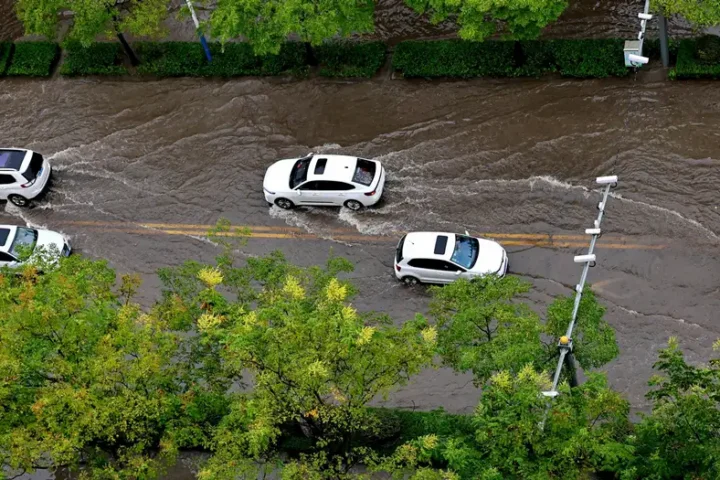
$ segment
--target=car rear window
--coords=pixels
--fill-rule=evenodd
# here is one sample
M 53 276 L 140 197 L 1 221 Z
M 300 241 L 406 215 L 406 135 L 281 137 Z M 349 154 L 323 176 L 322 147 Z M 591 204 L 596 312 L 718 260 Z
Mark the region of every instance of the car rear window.
M 356 167 L 352 181 L 359 184 L 367 186 L 371 185 L 375 176 L 376 171 L 377 167 L 377 163 L 369 160 L 358 158 L 357 161 Z
M 0 150 L 0 168 L 7 168 L 17 170 L 19 171 L 23 161 L 26 154 L 26 151 L 4 150 Z
M 439 235 L 436 240 L 436 243 L 434 249 L 434 254 L 439 255 L 444 255 L 447 247 L 448 240 L 448 236 L 445 236 Z
M 406 237 L 407 236 L 403 236 L 399 243 L 397 247 L 396 254 L 396 262 L 400 262 L 403 258 L 402 254 Z
M 10 231 L 11 230 L 7 229 L 3 228 L 4 229 L 0 229 L 0 245 L 4 245 L 8 242 L 7 241 Z
M 34 180 L 37 176 L 42 167 L 43 163 L 43 157 L 37 153 L 33 153 L 30 163 L 26 171 L 22 175 L 29 181 Z

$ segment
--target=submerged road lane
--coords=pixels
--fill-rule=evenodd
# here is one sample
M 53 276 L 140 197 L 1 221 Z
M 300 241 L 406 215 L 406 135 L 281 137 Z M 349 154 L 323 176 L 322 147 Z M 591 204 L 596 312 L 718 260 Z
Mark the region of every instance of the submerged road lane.
M 359 287 L 358 308 L 387 311 L 399 322 L 427 309 L 428 296 L 423 288 L 407 289 L 395 281 L 392 271 L 393 248 L 402 231 L 423 229 L 479 232 L 504 242 L 510 254 L 510 271 L 535 283 L 527 301 L 542 312 L 555 295 L 570 294 L 581 273 L 571 256 L 587 250 L 584 229 L 590 227 L 600 197 L 592 182 L 595 176 L 617 174 L 621 182 L 609 202 L 596 266 L 589 279 L 608 310 L 607 318 L 617 330 L 622 355 L 607 368 L 613 384 L 640 409 L 656 352 L 672 334 L 679 337 L 691 360 L 706 360 L 719 333 L 715 313 L 720 307 L 720 214 L 718 210 L 720 93 L 713 84 L 635 83 L 631 80 L 574 82 L 562 80 L 475 81 L 439 83 L 396 81 L 387 77 L 366 82 L 259 80 L 218 81 L 185 79 L 147 82 L 98 80 L 0 81 L 0 144 L 31 148 L 46 154 L 55 169 L 55 184 L 46 198 L 31 210 L 0 205 L 0 223 L 29 223 L 65 232 L 81 253 L 108 259 L 120 272 L 138 271 L 146 278 L 141 300 L 148 304 L 158 292 L 154 270 L 190 259 L 210 261 L 219 250 L 205 238 L 207 227 L 223 216 L 236 225 L 250 226 L 253 233 L 240 255 L 261 255 L 280 248 L 291 261 L 305 265 L 325 262 L 330 252 L 347 257 L 357 266 L 353 276 Z M 354 154 L 382 159 L 388 172 L 386 196 L 378 208 L 356 213 L 341 209 L 306 208 L 288 212 L 266 206 L 260 187 L 265 168 L 276 159 L 301 155 L 310 151 Z M 475 406 L 479 394 L 468 377 L 440 369 L 426 373 L 387 400 L 390 404 L 468 412 Z

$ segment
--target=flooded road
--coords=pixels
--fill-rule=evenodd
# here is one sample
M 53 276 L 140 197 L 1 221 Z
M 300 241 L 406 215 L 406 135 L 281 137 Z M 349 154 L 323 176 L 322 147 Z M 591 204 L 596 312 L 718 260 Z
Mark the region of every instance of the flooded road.
M 183 79 L 152 82 L 77 80 L 29 81 L 3 80 L 0 96 L 0 128 L 3 144 L 30 148 L 44 153 L 55 168 L 55 186 L 44 201 L 27 211 L 4 205 L 0 222 L 30 223 L 64 231 L 81 253 L 109 259 L 119 271 L 139 271 L 148 279 L 142 300 L 149 302 L 156 293 L 155 268 L 189 259 L 210 260 L 217 251 L 202 235 L 221 216 L 255 231 L 242 254 L 257 255 L 281 248 L 292 261 L 307 265 L 324 261 L 331 250 L 355 262 L 359 308 L 385 310 L 400 322 L 427 308 L 424 289 L 409 290 L 397 284 L 391 272 L 394 246 L 402 232 L 413 229 L 469 230 L 497 237 L 510 251 L 510 272 L 531 279 L 536 287 L 529 298 L 542 311 L 554 295 L 570 293 L 580 274 L 571 257 L 587 249 L 583 230 L 591 226 L 599 196 L 592 183 L 595 176 L 615 174 L 621 178 L 604 219 L 598 265 L 589 276 L 608 310 L 608 319 L 617 330 L 622 354 L 608 368 L 612 381 L 640 410 L 646 406 L 643 396 L 657 349 L 676 334 L 693 360 L 707 359 L 720 332 L 715 313 L 720 307 L 720 214 L 718 210 L 720 94 L 713 83 L 634 83 L 632 79 L 612 81 L 410 82 L 386 78 L 365 82 L 250 80 L 229 82 Z M 389 172 L 385 199 L 379 208 L 357 213 L 342 210 L 313 208 L 288 212 L 267 206 L 260 187 L 265 168 L 276 159 L 301 155 L 310 151 L 354 154 L 381 159 Z M 389 404 L 470 412 L 479 396 L 466 377 L 439 370 L 427 373 L 391 398 Z

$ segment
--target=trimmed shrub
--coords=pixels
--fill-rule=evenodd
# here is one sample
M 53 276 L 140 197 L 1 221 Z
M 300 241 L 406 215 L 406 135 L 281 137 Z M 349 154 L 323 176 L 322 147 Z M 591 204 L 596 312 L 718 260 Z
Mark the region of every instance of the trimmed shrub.
M 517 75 L 522 76 L 532 76 L 537 77 L 557 71 L 557 68 L 550 42 L 533 40 L 533 41 L 519 41 L 516 48 L 516 53 Z
M 720 60 L 715 63 L 711 63 L 712 54 L 714 55 L 712 46 L 694 39 L 681 40 L 678 49 L 677 61 L 675 69 L 670 74 L 671 78 L 684 79 L 715 79 L 720 78 Z
M 197 42 L 162 42 L 158 43 L 140 42 L 133 45 L 142 62 L 137 69 L 139 73 L 166 77 L 189 76 L 215 76 L 224 77 L 258 75 L 277 75 L 285 73 L 298 73 L 307 68 L 307 56 L 304 44 L 292 42 L 284 44 L 278 55 L 256 56 L 249 44 L 243 43 L 226 44 L 223 49 L 219 43 L 213 43 L 209 45 L 213 61 L 208 64 L 201 44 Z
M 59 51 L 59 46 L 53 42 L 19 42 L 16 43 L 7 74 L 17 76 L 42 76 L 46 77 L 51 75 L 54 64 L 58 57 Z
M 580 78 L 602 78 L 610 76 L 616 76 L 620 77 L 628 75 L 629 69 L 625 66 L 622 54 L 624 46 L 624 39 L 591 39 L 589 40 L 555 40 L 549 41 L 549 47 L 552 51 L 557 69 L 562 75 Z
M 386 45 L 381 41 L 361 42 L 339 41 L 341 42 L 329 42 L 314 48 L 316 58 L 321 66 L 319 74 L 326 77 L 353 77 L 370 78 L 381 68 L 385 60 Z
M 61 74 L 70 76 L 79 75 L 120 75 L 128 73 L 123 64 L 123 57 L 122 46 L 118 43 L 93 43 L 88 48 L 84 47 L 78 42 L 71 42 L 66 45 L 66 56 L 60 69 Z
M 393 68 L 402 72 L 405 77 L 450 77 L 465 78 L 487 76 L 516 76 L 515 59 L 515 42 L 470 42 L 459 40 L 440 40 L 438 41 L 407 41 L 399 43 L 396 48 L 393 59 Z
M 10 42 L 0 42 L 0 76 L 4 75 L 5 72 L 9 63 L 11 52 L 12 54 L 13 44 Z

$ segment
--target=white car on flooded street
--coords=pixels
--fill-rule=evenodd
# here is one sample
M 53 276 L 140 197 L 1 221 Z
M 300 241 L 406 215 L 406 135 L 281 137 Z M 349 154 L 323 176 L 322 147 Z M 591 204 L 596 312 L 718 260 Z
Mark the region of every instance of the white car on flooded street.
M 18 268 L 23 264 L 22 259 L 23 255 L 31 255 L 26 261 L 32 261 L 42 247 L 51 257 L 46 259 L 53 263 L 62 256 L 69 256 L 72 250 L 68 241 L 62 234 L 49 230 L 7 225 L 0 225 L 0 267 Z
M 404 236 L 397 245 L 394 267 L 396 277 L 406 284 L 411 285 L 419 283 L 448 284 L 460 278 L 470 279 L 491 274 L 503 276 L 507 273 L 508 259 L 505 249 L 495 241 L 450 233 L 428 232 L 412 232 Z
M 51 175 L 51 166 L 39 153 L 24 149 L 0 148 L 0 200 L 7 200 L 19 207 L 25 207 L 29 205 L 31 200 L 37 197 L 45 190 Z
M 300 205 L 323 206 L 344 206 L 354 211 L 377 204 L 382 195 L 385 182 L 385 173 L 380 161 L 342 155 L 311 154 L 302 158 L 281 160 L 270 166 L 265 173 L 263 188 L 266 201 L 284 209 L 291 209 Z

